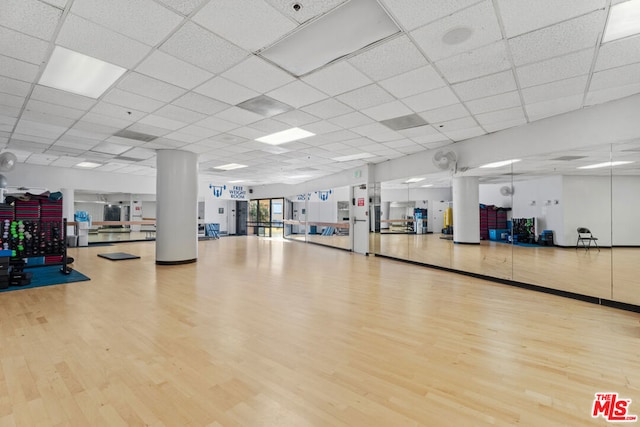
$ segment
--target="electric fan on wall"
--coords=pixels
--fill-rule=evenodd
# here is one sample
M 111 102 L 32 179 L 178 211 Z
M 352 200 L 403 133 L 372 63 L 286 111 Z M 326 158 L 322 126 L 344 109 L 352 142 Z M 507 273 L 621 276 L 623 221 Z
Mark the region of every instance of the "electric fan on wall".
M 503 196 L 509 196 L 514 194 L 514 190 L 513 187 L 509 186 L 504 186 L 500 188 L 500 194 Z
M 432 159 L 433 163 L 437 167 L 441 170 L 451 170 L 455 172 L 457 171 L 457 156 L 455 152 L 451 151 L 446 151 L 440 150 L 435 153 Z
M 14 169 L 17 161 L 17 157 L 13 153 L 9 152 L 5 152 L 0 154 L 0 172 L 9 172 Z M 8 180 L 4 175 L 0 174 L 0 202 L 4 203 L 4 196 L 8 184 Z

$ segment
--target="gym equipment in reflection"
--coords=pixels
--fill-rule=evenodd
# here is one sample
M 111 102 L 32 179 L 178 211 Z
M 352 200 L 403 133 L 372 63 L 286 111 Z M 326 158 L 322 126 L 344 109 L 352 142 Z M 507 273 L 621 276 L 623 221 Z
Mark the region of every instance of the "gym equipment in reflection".
M 428 210 L 423 208 L 414 208 L 414 214 L 413 214 L 415 222 L 414 225 L 414 232 L 417 234 L 428 234 L 427 228 L 428 222 Z
M 220 237 L 220 224 L 218 223 L 207 223 L 209 224 L 205 224 L 205 237 L 208 237 L 214 239 L 219 239 Z
M 594 237 L 592 233 L 588 228 L 584 227 L 578 227 L 577 230 L 578 236 L 576 244 L 576 251 L 580 244 L 586 251 L 590 250 L 591 245 L 592 241 L 599 252 L 600 251 L 599 247 L 597 243 L 598 238 Z
M 513 229 L 511 238 L 511 242 L 515 244 L 518 243 L 524 243 L 531 244 L 535 243 L 536 232 L 535 231 L 535 218 L 512 218 L 512 225 Z
M 507 211 L 511 211 L 511 208 L 505 208 L 489 205 L 480 204 L 479 208 L 480 218 L 480 240 L 500 240 L 502 233 L 508 232 L 507 221 Z

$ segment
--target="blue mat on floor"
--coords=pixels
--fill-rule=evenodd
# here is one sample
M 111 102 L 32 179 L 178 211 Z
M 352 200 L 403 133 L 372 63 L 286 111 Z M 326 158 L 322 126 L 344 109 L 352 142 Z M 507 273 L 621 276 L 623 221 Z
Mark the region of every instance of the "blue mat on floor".
M 84 281 L 90 280 L 90 278 L 75 270 L 72 270 L 70 274 L 66 275 L 60 271 L 62 265 L 57 265 L 53 266 L 47 266 L 25 269 L 25 272 L 33 273 L 30 285 L 15 287 L 10 287 L 7 289 L 0 289 L 0 293 L 2 292 L 46 286 Z

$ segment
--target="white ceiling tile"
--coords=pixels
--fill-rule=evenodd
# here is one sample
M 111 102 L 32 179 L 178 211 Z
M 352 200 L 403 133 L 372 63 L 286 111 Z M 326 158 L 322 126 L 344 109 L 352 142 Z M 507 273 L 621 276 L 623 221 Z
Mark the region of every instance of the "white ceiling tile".
M 362 140 L 361 136 L 353 132 L 346 130 L 341 130 L 333 132 L 322 135 L 323 140 L 327 142 L 338 142 L 357 139 Z M 323 145 L 320 143 L 316 145 Z
M 408 115 L 413 113 L 413 111 L 400 101 L 393 101 L 388 103 L 382 104 L 362 110 L 362 114 L 363 113 L 375 120 L 380 121 L 389 119 Z
M 426 60 L 422 54 L 410 40 L 407 36 L 400 36 L 387 41 L 349 59 L 348 62 L 374 80 L 381 80 L 419 68 L 428 65 Z
M 428 7 L 425 7 L 424 0 L 385 0 L 385 4 L 406 30 L 412 30 L 427 23 L 429 23 L 452 14 L 479 1 L 477 0 L 430 0 Z
M 299 11 L 295 11 L 292 7 L 292 2 L 289 0 L 271 0 L 270 3 L 282 13 L 295 20 L 300 23 L 305 22 L 317 16 L 324 14 L 338 5 L 345 2 L 347 0 L 316 0 L 304 3 L 303 7 Z
M 374 122 L 371 118 L 357 111 L 341 116 L 335 117 L 329 120 L 332 123 L 343 128 L 348 129 L 355 127 L 366 125 Z
M 402 101 L 414 111 L 417 112 L 422 112 L 458 103 L 459 101 L 452 90 L 448 87 L 441 88 L 402 99 Z
M 248 99 L 258 96 L 259 93 L 239 85 L 224 78 L 220 77 L 215 77 L 215 78 L 196 88 L 195 92 L 202 94 L 223 102 L 233 105 L 240 103 Z
M 194 111 L 205 114 L 214 114 L 230 107 L 230 105 L 208 97 L 196 93 L 190 92 L 175 100 L 172 104 Z
M 90 98 L 51 88 L 39 85 L 36 85 L 32 93 L 31 98 L 55 104 L 63 105 L 72 108 L 84 110 L 88 109 L 96 103 L 95 99 Z
M 162 50 L 184 61 L 202 68 L 216 74 L 220 73 L 239 63 L 248 55 L 248 53 L 224 39 L 190 22 L 188 22 L 168 39 L 160 48 Z
M 521 105 L 521 101 L 517 91 L 515 91 L 464 102 L 465 104 L 472 114 L 476 114 L 504 109 Z
M 626 86 L 640 83 L 640 63 L 637 63 L 620 67 L 597 72 L 593 74 L 589 90 L 593 91 L 622 86 Z
M 604 89 L 600 90 L 595 90 L 589 91 L 586 100 L 585 105 L 594 105 L 607 102 L 640 93 L 640 83 L 630 85 Z
M 435 65 L 450 83 L 455 83 L 510 69 L 511 65 L 508 59 L 505 42 L 501 40 L 495 43 L 439 61 Z
M 118 144 L 107 142 L 103 142 L 98 144 L 90 150 L 97 152 L 114 155 L 118 155 L 132 148 L 131 146 Z
M 321 118 L 323 119 L 327 119 L 338 116 L 353 112 L 353 109 L 338 101 L 332 98 L 331 98 L 310 105 L 302 108 L 303 111 Z
M 397 149 L 403 147 L 414 147 L 418 145 L 410 139 L 398 139 L 400 140 L 391 141 L 383 143 L 383 145 L 389 148 Z M 421 146 L 419 151 L 425 150 Z
M 22 119 L 40 123 L 44 124 L 48 124 L 63 127 L 69 127 L 75 123 L 76 119 L 72 119 L 68 118 L 58 115 L 49 114 L 38 112 L 25 110 L 21 117 Z
M 277 100 L 293 106 L 295 108 L 299 108 L 327 98 L 327 95 L 301 81 L 297 80 L 268 93 L 267 95 Z
M 179 130 L 179 134 L 187 134 L 198 137 L 200 139 L 208 138 L 215 135 L 220 132 L 212 129 L 194 125 L 190 125 Z M 176 137 L 176 133 L 166 134 L 167 138 L 182 140 Z
M 38 65 L 45 59 L 49 44 L 43 40 L 0 26 L 0 54 Z
M 600 46 L 595 67 L 595 71 L 599 71 L 624 65 L 640 62 L 640 35 L 635 36 L 622 39 L 606 43 Z
M 19 108 L 12 107 L 8 107 L 0 105 L 0 114 L 3 115 L 10 117 L 17 117 L 20 115 L 21 109 Z
M 129 121 L 134 122 L 140 119 L 145 116 L 147 112 L 140 111 L 129 107 L 126 107 L 109 103 L 104 101 L 99 101 L 90 111 L 93 113 L 106 116 L 112 117 L 121 120 L 125 120 Z
M 0 55 L 0 76 L 3 76 L 23 81 L 30 83 L 34 81 L 38 73 L 39 69 L 36 65 L 9 57 Z
M 431 24 L 410 33 L 431 61 L 436 61 L 486 45 L 501 40 L 502 36 L 499 24 L 491 2 L 488 0 L 453 14 Z M 447 44 L 442 39 L 448 30 L 464 27 L 471 29 L 471 36 L 464 42 L 457 44 Z
M 468 129 L 472 129 L 478 126 L 477 122 L 471 117 L 465 117 L 457 119 L 434 123 L 433 124 L 434 128 L 443 133 Z
M 78 121 L 65 135 L 73 136 L 101 141 L 109 137 L 121 129 L 96 124 L 82 121 Z
M 487 133 L 485 130 L 480 127 L 476 127 L 472 128 L 456 130 L 447 130 L 443 129 L 442 132 L 444 134 L 449 138 L 454 141 L 461 141 L 483 135 Z
M 132 131 L 151 135 L 156 136 L 164 136 L 170 132 L 170 130 L 163 128 L 138 122 L 128 127 L 127 129 Z M 127 140 L 132 142 L 129 144 L 134 146 L 133 141 L 137 140 Z
M 392 96 L 378 85 L 372 84 L 337 96 L 337 99 L 357 110 L 363 109 L 388 102 L 395 100 Z
M 588 74 L 593 60 L 594 49 L 588 49 L 582 51 L 576 52 L 560 57 L 516 68 L 521 88 L 524 88 L 582 75 Z
M 51 166 L 63 167 L 65 168 L 74 166 L 84 160 L 77 157 L 62 156 L 57 159 L 51 163 Z
M 302 126 L 309 123 L 312 123 L 319 120 L 319 118 L 312 115 L 299 110 L 294 110 L 272 117 L 275 119 L 288 124 L 292 126 L 297 127 Z
M 510 47 L 515 65 L 519 66 L 562 55 L 574 51 L 596 46 L 599 34 L 602 30 L 604 21 L 606 17 L 603 11 L 597 11 L 584 16 L 533 32 L 509 39 Z
M 141 147 L 152 149 L 166 149 L 179 148 L 187 144 L 187 142 L 169 139 L 169 138 L 164 137 L 162 138 L 158 138 L 150 142 L 146 143 Z
M 0 92 L 3 93 L 21 96 L 25 96 L 29 93 L 30 89 L 30 85 L 25 82 L 5 77 L 0 76 Z
M 363 86 L 373 83 L 371 79 L 358 70 L 352 65 L 345 61 L 341 61 L 331 64 L 302 78 L 306 83 L 332 96 L 356 89 Z
M 270 119 L 265 119 L 258 122 L 251 124 L 251 128 L 258 130 L 265 135 L 274 133 L 285 130 L 290 128 L 289 125 L 276 120 Z
M 88 122 L 109 126 L 120 128 L 125 128 L 131 125 L 133 123 L 130 121 L 116 118 L 100 114 L 92 113 L 86 113 L 82 118 L 83 121 Z
M 226 132 L 230 130 L 238 128 L 238 124 L 234 123 L 215 117 L 209 117 L 196 123 L 196 125 L 200 127 L 204 127 L 210 129 L 220 132 Z
M 260 93 L 264 93 L 282 86 L 295 80 L 292 76 L 262 59 L 256 56 L 250 56 L 239 64 L 222 74 L 222 76 L 234 82 L 256 91 Z
M 583 94 L 562 98 L 558 98 L 553 100 L 530 104 L 525 105 L 528 116 L 530 121 L 538 120 L 578 109 L 582 106 Z
M 506 34 L 509 38 L 579 16 L 595 10 L 602 9 L 606 6 L 606 0 L 564 0 L 560 2 L 553 0 L 538 0 L 533 2 L 528 0 L 498 0 L 499 9 L 503 20 Z
M 184 15 L 188 15 L 192 13 L 196 8 L 206 0 L 158 0 L 166 5 L 179 12 Z
M 151 112 L 159 108 L 164 105 L 162 102 L 119 89 L 116 88 L 109 91 L 103 98 L 104 101 L 114 104 L 129 108 L 132 108 L 140 111 Z
M 5 94 L 4 94 L 0 96 L 0 105 L 16 108 L 21 108 L 24 103 L 26 97 L 22 96 L 13 95 Z
M 138 0 L 134 1 L 124 0 L 111 0 L 107 2 L 100 0 L 75 0 L 71 8 L 71 12 L 150 46 L 155 46 L 169 34 L 182 20 L 181 16 L 150 0 Z
M 25 110 L 43 113 L 65 117 L 71 119 L 78 119 L 86 113 L 84 111 L 66 107 L 59 105 L 44 102 L 33 99 L 30 99 L 26 106 Z
M 306 125 L 305 125 L 304 129 L 310 132 L 314 133 L 318 135 L 322 134 L 329 133 L 341 130 L 341 128 L 327 121 L 320 121 Z
M 169 102 L 184 94 L 187 90 L 150 77 L 139 73 L 131 72 L 124 77 L 117 85 L 118 88 L 140 95 L 150 98 L 165 102 Z
M 482 126 L 486 131 L 490 133 L 495 132 L 506 129 L 523 125 L 527 123 L 527 119 L 523 116 L 522 118 L 511 120 L 484 125 Z
M 399 133 L 391 130 L 385 126 L 379 123 L 375 122 L 373 123 L 357 127 L 351 129 L 352 131 L 361 135 L 369 138 L 377 142 L 386 142 L 400 139 L 403 137 Z
M 430 123 L 435 123 L 461 118 L 469 116 L 469 113 L 463 104 L 458 103 L 449 106 L 443 107 L 428 111 L 423 112 L 419 114 L 423 119 Z
M 248 139 L 254 139 L 259 138 L 265 136 L 265 133 L 262 131 L 254 129 L 250 127 L 241 127 L 236 129 L 229 131 L 230 134 Z
M 99 142 L 95 140 L 90 140 L 82 137 L 78 137 L 65 134 L 55 143 L 55 147 L 62 147 L 81 150 L 84 151 L 88 150 L 94 146 Z
M 21 119 L 17 124 L 15 132 L 26 135 L 37 136 L 41 137 L 55 140 L 67 130 L 66 127 L 64 127 L 46 124 Z
M 24 163 L 30 164 L 41 165 L 48 165 L 57 159 L 57 156 L 54 156 L 46 154 L 31 154 Z
M 207 115 L 173 105 L 169 104 L 155 111 L 154 114 L 158 116 L 165 117 L 169 119 L 175 120 L 186 123 L 193 123 L 200 120 L 204 119 Z
M 191 89 L 209 79 L 214 75 L 212 74 L 160 51 L 155 51 L 135 69 L 139 72 L 177 86 L 182 87 L 187 89 Z
M 187 123 L 152 114 L 145 117 L 138 122 L 139 123 L 153 126 L 174 131 L 184 127 L 188 124 Z
M 480 125 L 484 127 L 498 123 L 515 121 L 526 122 L 525 116 L 523 111 L 521 107 L 517 107 L 508 109 L 485 113 L 479 114 L 475 116 Z
M 398 98 L 403 98 L 445 86 L 445 82 L 433 68 L 432 66 L 425 66 L 379 82 L 382 87 Z
M 151 47 L 72 14 L 69 13 L 56 40 L 56 44 L 98 59 L 130 69 L 143 59 L 150 52 Z
M 127 157 L 133 158 L 141 160 L 149 159 L 155 155 L 155 151 L 143 148 L 137 147 L 135 147 L 130 150 L 125 152 L 121 154 L 122 156 Z
M 456 91 L 463 101 L 481 98 L 511 91 L 516 90 L 516 83 L 511 70 L 453 85 L 454 90 Z
M 179 131 L 178 132 L 174 132 L 166 135 L 165 137 L 168 139 L 174 140 L 181 143 L 183 145 L 187 143 L 194 143 L 205 138 L 203 137 L 197 136 Z M 215 131 L 209 131 L 213 134 Z M 156 141 L 158 140 L 153 140 Z
M 265 118 L 261 115 L 235 106 L 223 111 L 216 114 L 216 117 L 233 122 L 239 124 L 245 125 L 259 121 Z
M 585 92 L 588 76 L 584 75 L 547 84 L 522 89 L 523 100 L 528 104 L 566 97 L 572 95 L 581 94 Z
M 48 41 L 53 36 L 59 20 L 62 14 L 61 10 L 41 2 L 34 0 L 2 0 L 0 3 L 0 25 L 17 30 L 23 33 Z
M 240 2 L 233 0 L 219 0 L 209 3 L 193 16 L 193 20 L 206 28 L 249 51 L 254 51 L 267 46 L 294 29 L 296 25 L 266 2 L 261 0 L 247 0 Z
M 13 150 L 23 150 L 27 152 L 36 153 L 41 153 L 48 149 L 53 142 L 52 138 L 41 137 L 30 135 L 24 134 L 20 134 L 16 132 L 13 136 L 10 142 L 8 147 Z

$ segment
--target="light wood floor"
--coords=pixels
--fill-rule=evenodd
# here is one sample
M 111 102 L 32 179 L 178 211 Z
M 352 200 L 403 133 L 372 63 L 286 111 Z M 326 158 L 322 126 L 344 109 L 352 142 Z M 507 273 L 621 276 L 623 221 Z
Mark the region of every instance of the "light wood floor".
M 289 241 L 251 237 L 232 237 L 200 242 L 198 263 L 174 267 L 154 265 L 154 241 L 72 249 L 76 269 L 91 277 L 92 281 L 4 293 L 0 294 L 0 426 L 481 426 L 486 425 L 563 426 L 608 425 L 603 419 L 590 418 L 594 392 L 615 392 L 632 400 L 631 413 L 640 415 L 640 315 L 632 313 L 488 282 L 390 260 Z M 113 262 L 95 256 L 105 252 L 126 252 L 142 256 L 140 260 Z

